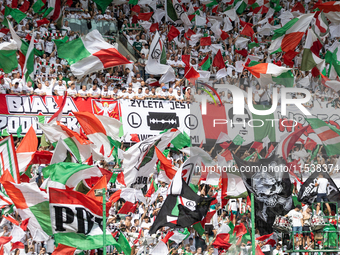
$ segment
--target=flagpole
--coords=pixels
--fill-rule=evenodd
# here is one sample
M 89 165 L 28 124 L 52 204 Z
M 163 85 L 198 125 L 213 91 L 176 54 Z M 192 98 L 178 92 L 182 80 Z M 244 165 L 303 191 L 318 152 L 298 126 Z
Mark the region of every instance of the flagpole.
M 251 232 L 252 238 L 251 237 L 252 241 L 252 255 L 255 255 L 255 249 L 256 251 L 255 246 L 255 212 L 254 197 L 254 193 L 251 193 L 251 216 L 252 230 L 252 234 Z
M 106 255 L 106 190 L 107 189 L 103 188 L 103 255 Z

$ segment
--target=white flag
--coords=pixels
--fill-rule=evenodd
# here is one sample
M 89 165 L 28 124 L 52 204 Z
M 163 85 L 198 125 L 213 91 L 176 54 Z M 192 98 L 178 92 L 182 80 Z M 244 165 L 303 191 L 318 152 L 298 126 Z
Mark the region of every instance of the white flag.
M 227 76 L 228 74 L 225 68 L 223 68 L 219 70 L 216 74 L 216 79 L 218 80 L 223 78 Z
M 217 144 L 221 143 L 232 140 L 226 133 L 222 132 L 219 134 L 218 140 L 217 138 L 216 143 Z

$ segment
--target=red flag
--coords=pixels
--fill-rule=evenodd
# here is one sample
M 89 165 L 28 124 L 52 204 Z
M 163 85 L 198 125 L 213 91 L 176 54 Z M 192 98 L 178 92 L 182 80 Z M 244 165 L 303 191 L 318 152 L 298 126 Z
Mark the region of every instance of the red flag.
M 118 183 L 119 183 L 125 186 L 126 187 L 124 176 L 124 174 L 125 173 L 121 172 L 117 175 L 117 179 Z
M 202 37 L 200 40 L 200 45 L 203 46 L 207 46 L 211 45 L 211 37 L 207 36 L 209 37 Z
M 242 27 L 246 27 L 244 26 L 249 25 L 251 27 L 254 25 L 252 23 L 248 23 L 244 21 L 243 22 L 240 18 L 240 24 Z
M 155 146 L 155 148 L 156 154 L 158 158 L 161 163 L 160 168 L 165 171 L 166 176 L 171 180 L 175 176 L 176 172 L 173 168 L 173 166 L 171 162 L 171 160 L 168 160 L 159 149 Z
M 24 249 L 25 247 L 23 243 L 19 242 L 14 242 L 16 243 L 12 243 L 12 246 L 11 251 L 17 249 Z
M 184 35 L 184 37 L 188 40 L 190 40 L 190 37 L 195 34 L 196 34 L 193 30 L 189 29 L 188 30 Z
M 184 62 L 185 66 L 185 73 L 187 73 L 190 68 L 190 55 L 182 55 L 182 61 Z
M 72 6 L 73 2 L 73 0 L 67 0 L 66 4 L 70 7 Z
M 64 94 L 63 100 L 57 112 L 53 114 L 49 121 L 48 122 L 49 124 L 52 120 L 57 119 L 55 120 L 60 121 L 62 117 L 62 115 L 63 107 L 65 106 L 67 97 L 67 93 L 65 90 L 65 96 Z
M 10 30 L 6 28 L 2 28 L 1 30 L 0 28 L 0 32 L 6 34 L 7 36 L 7 34 L 9 31 Z
M 221 51 L 220 48 L 215 56 L 212 64 L 213 66 L 218 68 L 218 70 L 223 69 L 221 68 L 225 68 L 225 66 L 222 54 L 221 55 Z
M 30 152 L 34 152 L 37 150 L 38 146 L 38 139 L 37 137 L 34 129 L 32 125 L 30 128 L 19 145 L 16 150 L 16 153 L 23 153 Z
M 51 22 L 45 18 L 44 18 L 40 20 L 38 20 L 36 21 L 38 26 L 36 27 L 38 27 L 44 24 L 48 24 Z
M 304 146 L 306 150 L 308 150 L 313 151 L 315 148 L 317 144 L 315 141 L 309 138 L 308 138 Z
M 247 233 L 247 230 L 243 223 L 239 223 L 241 224 L 235 226 L 234 229 L 233 233 L 236 233 L 236 237 L 240 237 Z
M 250 26 L 247 24 L 241 32 L 240 34 L 243 35 L 251 37 L 252 42 L 253 40 L 253 38 L 254 32 L 252 28 L 252 26 Z
M 196 79 L 200 77 L 200 74 L 193 68 L 195 67 L 190 67 L 190 68 L 185 75 L 185 78 L 188 80 L 193 84 L 194 84 Z
M 303 14 L 305 13 L 305 9 L 303 5 L 299 2 L 297 2 L 292 9 L 291 12 L 298 11 Z
M 92 164 L 93 166 L 93 159 L 92 154 L 85 162 L 84 164 L 87 164 L 91 166 Z
M 214 8 L 213 6 L 212 12 L 217 14 L 218 6 L 217 4 Z
M 100 153 L 104 156 L 105 154 L 104 147 L 103 143 L 100 149 Z
M 313 69 L 311 71 L 313 77 L 318 77 L 320 74 L 320 72 L 318 68 L 317 67 L 316 65 L 314 68 L 313 66 Z
M 18 0 L 12 0 L 11 7 L 11 8 L 16 9 L 18 6 Z
M 177 28 L 172 25 L 169 31 L 167 36 L 169 40 L 169 42 L 170 42 L 180 34 L 180 32 Z
M 132 7 L 131 10 L 132 11 L 137 12 L 135 13 L 140 13 L 140 9 L 141 9 L 139 5 L 136 5 Z
M 139 20 L 149 21 L 153 14 L 153 12 L 150 12 L 146 13 L 139 13 L 138 17 L 138 21 Z
M 159 24 L 157 23 L 153 23 L 150 27 L 149 31 L 153 33 L 157 31 L 155 30 L 159 30 Z
M 27 12 L 30 6 L 30 2 L 28 1 L 24 1 L 24 2 L 19 9 L 21 11 L 25 13 L 26 12 Z
M 0 182 L 2 183 L 6 181 L 13 182 L 15 183 L 15 181 L 10 172 L 8 171 L 10 170 L 5 169 L 7 170 L 3 170 L 3 174 L 2 175 L 0 178 Z
M 290 50 L 286 52 L 283 56 L 283 61 L 287 66 L 292 67 L 293 67 L 294 63 L 293 61 L 292 61 L 294 57 L 298 54 L 299 54 L 299 53 L 292 50 Z
M 136 142 L 136 143 L 140 142 L 140 140 L 138 136 L 138 134 L 130 134 L 131 138 L 130 140 Z
M 6 237 L 8 236 L 1 236 L 0 239 L 0 245 L 3 245 L 11 241 L 13 237 L 11 236 Z
M 132 213 L 134 213 L 137 207 L 138 202 L 135 204 L 128 201 L 126 201 L 122 207 L 118 212 L 118 214 L 127 214 L 131 212 Z
M 248 53 L 246 49 L 242 49 L 244 50 L 235 50 L 235 52 L 243 56 L 243 57 L 247 57 Z
M 265 158 L 267 158 L 271 153 L 274 149 L 275 147 L 271 144 L 268 150 L 267 154 Z
M 27 229 L 28 223 L 30 218 L 26 218 L 28 219 L 23 220 L 20 225 L 20 229 L 21 227 L 23 231 L 26 231 Z
M 29 34 L 27 34 L 25 38 L 26 40 L 31 41 L 31 35 Z M 35 40 L 33 41 L 36 43 L 39 41 Z
M 267 13 L 269 9 L 269 8 L 263 5 L 262 6 L 256 7 L 253 11 L 253 13 L 257 14 L 261 9 L 261 14 Z
M 53 153 L 49 151 L 38 151 L 36 152 L 35 152 L 33 157 L 28 165 L 37 164 L 49 164 L 51 160 Z
M 75 247 L 72 247 L 61 244 L 58 244 L 57 248 L 53 251 L 52 255 L 73 255 L 75 253 L 76 249 Z
M 224 142 L 221 144 L 220 145 L 223 149 L 227 149 L 231 144 L 232 142 L 227 143 L 229 142 Z
M 220 36 L 222 40 L 225 40 L 229 37 L 228 33 L 222 30 L 221 36 Z
M 261 249 L 259 245 L 258 244 L 255 251 L 255 255 L 264 255 L 264 254 Z
M 191 14 L 193 15 L 188 15 L 189 20 L 192 21 L 193 18 L 195 18 L 195 14 Z

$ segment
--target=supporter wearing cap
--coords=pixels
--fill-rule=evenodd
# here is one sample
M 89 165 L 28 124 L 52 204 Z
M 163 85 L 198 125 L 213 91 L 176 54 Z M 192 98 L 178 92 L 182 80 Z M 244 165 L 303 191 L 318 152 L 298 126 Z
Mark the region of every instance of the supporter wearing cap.
M 168 99 L 168 95 L 167 88 L 164 84 L 163 82 L 161 85 L 161 91 L 158 92 L 158 99 L 166 100 Z

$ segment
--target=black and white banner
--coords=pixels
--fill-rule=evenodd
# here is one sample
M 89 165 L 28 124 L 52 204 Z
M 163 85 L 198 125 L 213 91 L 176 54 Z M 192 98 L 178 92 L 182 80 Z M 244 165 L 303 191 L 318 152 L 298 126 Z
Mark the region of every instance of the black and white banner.
M 124 129 L 124 133 L 126 136 L 125 141 L 129 142 L 131 138 L 130 134 L 137 134 L 140 140 L 143 141 L 149 137 L 157 135 L 164 130 L 175 128 L 183 132 L 184 131 L 190 136 L 193 144 L 199 144 L 203 141 L 205 144 L 205 134 L 199 104 L 197 103 L 188 104 L 184 102 L 156 100 L 121 100 L 122 117 L 122 121 Z

